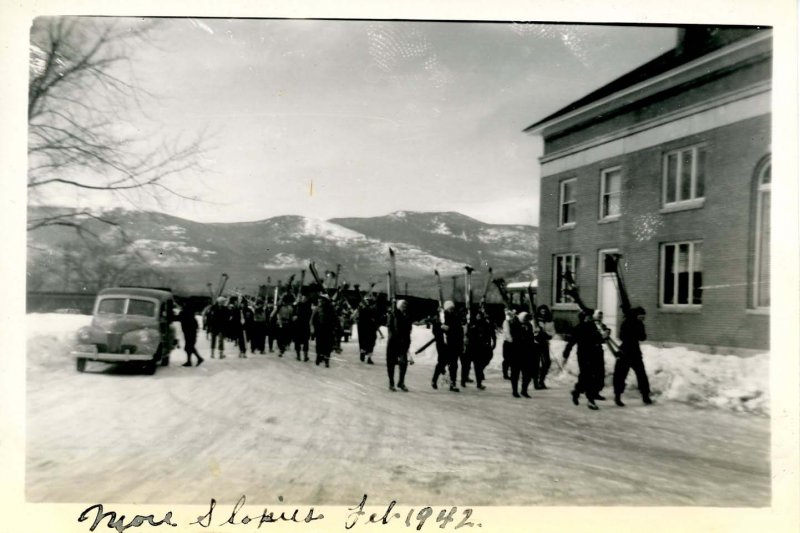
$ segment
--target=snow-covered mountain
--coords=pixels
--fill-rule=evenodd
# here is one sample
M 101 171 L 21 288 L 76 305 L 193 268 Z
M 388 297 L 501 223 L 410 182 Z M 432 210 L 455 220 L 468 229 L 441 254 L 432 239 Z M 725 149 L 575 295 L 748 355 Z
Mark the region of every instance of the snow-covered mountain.
M 154 212 L 116 210 L 106 211 L 103 216 L 116 222 L 137 251 L 152 265 L 178 275 L 184 290 L 205 291 L 206 282 L 215 282 L 223 271 L 229 274 L 231 285 L 250 289 L 266 281 L 268 275 L 274 280 L 283 279 L 308 267 L 309 261 L 315 261 L 320 271 L 334 270 L 337 264 L 342 264 L 342 279 L 353 283 L 368 284 L 371 280 L 382 285 L 388 268 L 388 247 L 396 249 L 398 274 L 401 283 L 407 281 L 413 294 L 415 288 L 428 294 L 433 286 L 433 270 L 437 269 L 445 276 L 463 274 L 465 265 L 472 265 L 478 271 L 475 282 L 480 283 L 480 272 L 491 266 L 500 276 L 530 278 L 535 272 L 538 244 L 538 228 L 532 226 L 487 224 L 457 213 L 396 212 L 382 217 L 321 220 L 298 216 L 280 216 L 258 221 L 238 223 L 202 223 Z M 48 227 L 29 232 L 31 262 L 28 269 L 36 267 L 36 259 L 65 243 L 80 241 L 73 228 L 65 227 Z M 62 212 L 59 208 L 30 207 L 29 220 Z M 108 225 L 87 218 L 84 222 L 97 234 L 108 235 L 114 230 Z

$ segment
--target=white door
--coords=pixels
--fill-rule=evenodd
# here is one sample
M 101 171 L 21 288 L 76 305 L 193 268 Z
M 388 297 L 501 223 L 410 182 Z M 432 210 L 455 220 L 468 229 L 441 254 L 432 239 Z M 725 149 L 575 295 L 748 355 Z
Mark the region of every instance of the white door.
M 619 295 L 616 280 L 613 268 L 613 261 L 609 260 L 609 256 L 620 256 L 615 250 L 602 250 L 599 254 L 598 305 L 598 309 L 602 311 L 604 316 L 603 322 L 611 329 L 614 338 L 618 337 Z

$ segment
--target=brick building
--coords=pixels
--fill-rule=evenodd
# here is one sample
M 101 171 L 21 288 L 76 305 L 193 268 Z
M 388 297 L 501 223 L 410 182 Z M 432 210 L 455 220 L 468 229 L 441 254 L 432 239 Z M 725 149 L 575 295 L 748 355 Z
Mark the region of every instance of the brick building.
M 677 47 L 530 126 L 524 131 L 544 138 L 544 153 L 541 160 L 539 302 L 551 304 L 562 328 L 576 321 L 577 306 L 564 294 L 563 271 L 573 271 L 586 305 L 604 310 L 608 325 L 617 326 L 621 320 L 615 283 L 605 258 L 612 253 L 620 256 L 624 280 L 633 304 L 646 307 L 649 340 L 673 343 L 763 349 L 769 347 L 770 151 L 772 32 L 768 29 L 694 27 L 678 30 Z

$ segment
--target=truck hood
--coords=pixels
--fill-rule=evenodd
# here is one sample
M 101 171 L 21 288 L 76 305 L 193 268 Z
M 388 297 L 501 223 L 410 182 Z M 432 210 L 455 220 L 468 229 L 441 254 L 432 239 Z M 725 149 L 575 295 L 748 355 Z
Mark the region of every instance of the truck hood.
M 93 327 L 107 333 L 111 333 L 124 334 L 128 332 L 138 330 L 144 328 L 158 328 L 158 323 L 155 319 L 147 317 L 140 317 L 113 315 L 107 316 L 95 316 L 92 320 Z

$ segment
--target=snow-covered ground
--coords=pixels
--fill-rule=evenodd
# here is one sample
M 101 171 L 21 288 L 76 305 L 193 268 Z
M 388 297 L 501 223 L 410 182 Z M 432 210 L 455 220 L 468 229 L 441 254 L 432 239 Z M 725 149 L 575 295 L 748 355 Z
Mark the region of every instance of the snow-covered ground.
M 769 412 L 769 353 L 764 353 L 748 357 L 732 355 L 706 354 L 680 347 L 664 348 L 644 344 L 642 348 L 645 364 L 654 398 L 664 401 L 682 402 L 701 407 L 712 407 L 767 416 Z M 562 354 L 566 343 L 561 340 L 553 340 L 550 347 L 552 364 L 548 382 L 566 386 L 575 384 L 578 370 L 575 348 L 562 372 Z M 605 359 L 607 392 L 611 391 L 615 357 L 606 352 Z M 417 346 L 425 343 L 432 335 L 422 327 L 415 327 L 413 335 Z M 436 361 L 436 348 L 431 346 L 418 356 L 417 360 L 432 364 Z M 635 374 L 630 370 L 627 383 L 626 398 L 637 394 Z M 502 361 L 501 348 L 499 343 L 489 367 L 500 371 Z
M 700 407 L 713 407 L 765 416 L 769 415 L 769 353 L 746 357 L 695 352 L 683 347 L 661 348 L 644 344 L 643 348 L 644 360 L 654 397 L 663 401 L 685 402 Z M 74 342 L 75 331 L 81 326 L 89 323 L 92 317 L 83 315 L 43 314 L 28 314 L 28 366 L 59 366 L 64 364 L 65 357 Z M 577 358 L 573 352 L 563 370 L 560 364 L 565 341 L 555 340 L 551 342 L 552 365 L 549 382 L 567 386 L 573 384 L 577 377 Z M 431 332 L 422 326 L 415 326 L 412 335 L 412 346 L 421 346 L 431 338 Z M 431 365 L 436 363 L 436 351 L 433 345 L 414 358 L 416 362 Z M 611 389 L 614 364 L 614 357 L 606 354 L 606 385 Z M 500 371 L 502 361 L 501 348 L 500 343 L 488 368 Z M 636 395 L 636 378 L 631 370 L 628 377 L 627 396 Z
M 281 359 L 274 354 L 253 354 L 239 360 L 229 347 L 227 360 L 210 359 L 208 341 L 201 336 L 197 347 L 207 359 L 201 367 L 183 368 L 184 352 L 174 350 L 171 364 L 150 377 L 121 366 L 93 363 L 80 375 L 68 354 L 76 330 L 91 319 L 82 315 L 28 314 L 26 495 L 29 501 L 115 501 L 201 503 L 211 497 L 233 500 L 245 492 L 249 501 L 273 501 L 281 494 L 291 503 L 356 504 L 362 494 L 409 503 L 476 505 L 661 505 L 764 506 L 770 502 L 769 430 L 766 355 L 748 358 L 699 354 L 680 349 L 644 349 L 657 404 L 647 407 L 638 400 L 631 374 L 625 409 L 604 401 L 599 412 L 573 406 L 568 396 L 576 371 L 574 354 L 563 372 L 555 362 L 545 391 L 533 391 L 533 399 L 514 399 L 500 373 L 500 350 L 489 367 L 485 392 L 470 386 L 458 394 L 430 387 L 435 348 L 419 354 L 408 373 L 409 394 L 388 391 L 383 340 L 375 348 L 375 366 L 359 362 L 356 342 L 345 343 L 329 369 L 296 361 L 291 351 Z M 424 327 L 414 327 L 412 349 L 422 345 L 431 337 Z M 553 341 L 552 353 L 559 356 L 564 343 Z

